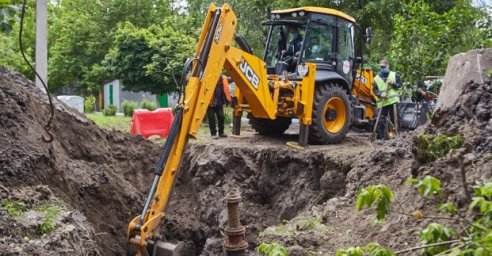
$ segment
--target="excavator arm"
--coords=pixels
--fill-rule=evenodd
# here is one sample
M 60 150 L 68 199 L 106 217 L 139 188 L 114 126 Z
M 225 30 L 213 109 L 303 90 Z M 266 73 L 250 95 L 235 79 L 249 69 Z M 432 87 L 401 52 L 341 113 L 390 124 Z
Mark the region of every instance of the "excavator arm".
M 237 23 L 236 16 L 228 4 L 224 4 L 220 9 L 212 3 L 209 8 L 195 52 L 191 70 L 191 75 L 188 80 L 183 98 L 177 107 L 175 117 L 170 133 L 161 153 L 159 161 L 155 169 L 155 176 L 141 213 L 130 222 L 127 235 L 128 242 L 136 251 L 136 255 L 180 255 L 169 253 L 177 248 L 162 242 L 159 232 L 165 217 L 165 213 L 178 172 L 182 156 L 188 141 L 189 137 L 195 138 L 206 112 L 217 82 L 224 66 L 236 83 L 242 95 L 254 110 L 255 117 L 260 117 L 274 119 L 276 114 L 276 101 L 269 88 L 265 63 L 257 57 L 237 48 L 231 46 Z M 164 250 L 167 253 L 159 253 Z M 314 88 L 314 79 L 312 82 Z

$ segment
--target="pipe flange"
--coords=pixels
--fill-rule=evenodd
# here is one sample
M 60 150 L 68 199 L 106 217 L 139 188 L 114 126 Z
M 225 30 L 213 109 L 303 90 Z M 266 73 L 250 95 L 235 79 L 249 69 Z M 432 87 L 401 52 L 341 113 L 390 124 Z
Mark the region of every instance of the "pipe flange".
M 226 203 L 229 204 L 237 203 L 241 201 L 242 198 L 239 192 L 240 191 L 234 190 L 230 192 L 229 192 L 227 196 L 226 197 Z
M 245 234 L 246 228 L 244 226 L 240 226 L 236 228 L 228 227 L 227 226 L 224 230 L 224 233 L 227 235 L 236 235 Z
M 244 251 L 246 250 L 248 246 L 247 242 L 243 240 L 238 244 L 230 244 L 224 243 L 224 245 L 223 245 L 226 250 L 226 251 L 233 252 Z

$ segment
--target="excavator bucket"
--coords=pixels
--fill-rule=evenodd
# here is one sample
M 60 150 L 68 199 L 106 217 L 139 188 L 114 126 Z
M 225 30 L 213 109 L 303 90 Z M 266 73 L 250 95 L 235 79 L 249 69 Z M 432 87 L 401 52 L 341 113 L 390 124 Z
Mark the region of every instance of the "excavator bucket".
M 143 248 L 138 251 L 136 247 L 130 244 L 127 249 L 127 256 L 185 256 L 185 242 L 179 242 L 175 244 L 169 242 L 161 241 L 151 242 L 144 248 Z
M 178 244 L 174 244 L 167 242 L 158 241 L 153 247 L 153 251 L 151 255 L 154 256 L 184 256 L 184 242 L 179 242 Z

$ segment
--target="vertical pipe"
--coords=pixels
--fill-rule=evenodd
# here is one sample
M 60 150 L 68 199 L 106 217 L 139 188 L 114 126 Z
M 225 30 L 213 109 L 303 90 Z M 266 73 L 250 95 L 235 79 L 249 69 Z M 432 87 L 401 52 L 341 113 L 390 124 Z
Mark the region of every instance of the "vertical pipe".
M 245 239 L 245 227 L 241 225 L 239 215 L 239 204 L 241 200 L 241 196 L 238 190 L 233 190 L 227 195 L 226 200 L 228 212 L 228 225 L 225 229 L 224 232 L 226 236 L 224 242 L 225 256 L 244 256 L 248 245 Z
M 47 0 L 36 0 L 36 27 L 35 60 L 35 69 L 41 78 L 45 83 L 48 87 L 47 72 L 47 65 L 48 67 L 47 58 L 48 51 L 47 48 Z M 35 85 L 43 91 L 44 91 L 44 87 L 38 77 L 36 75 Z

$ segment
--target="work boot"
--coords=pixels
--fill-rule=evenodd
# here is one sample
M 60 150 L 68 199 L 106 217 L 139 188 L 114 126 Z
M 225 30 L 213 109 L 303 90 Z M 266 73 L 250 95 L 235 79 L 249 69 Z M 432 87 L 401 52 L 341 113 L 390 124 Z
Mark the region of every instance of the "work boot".
M 219 137 L 224 138 L 228 137 L 225 133 L 221 133 L 220 132 Z

